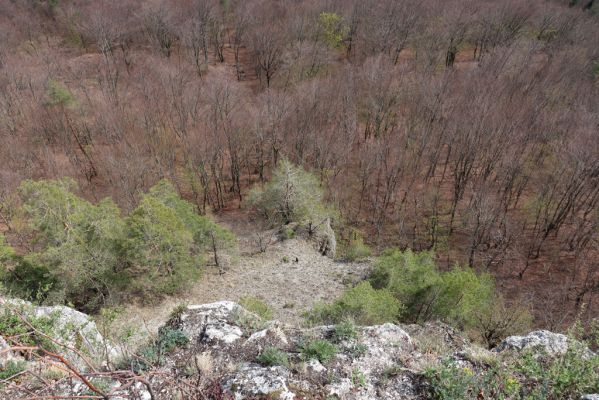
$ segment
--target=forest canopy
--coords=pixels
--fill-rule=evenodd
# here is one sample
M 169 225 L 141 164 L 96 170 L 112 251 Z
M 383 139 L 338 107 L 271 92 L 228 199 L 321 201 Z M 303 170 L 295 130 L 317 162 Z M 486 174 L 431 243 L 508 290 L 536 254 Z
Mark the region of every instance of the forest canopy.
M 379 253 L 387 247 L 435 252 L 437 262 L 443 271 L 457 265 L 491 273 L 508 300 L 526 297 L 534 306 L 539 324 L 552 328 L 583 313 L 585 319 L 597 314 L 599 287 L 599 18 L 598 1 L 458 0 L 301 0 L 55 0 L 0 2 L 0 218 L 5 244 L 19 253 L 19 267 L 47 277 L 48 295 L 69 299 L 81 290 L 98 301 L 124 281 L 139 282 L 136 292 L 144 292 L 139 276 L 149 272 L 151 289 L 169 293 L 194 274 L 207 245 L 227 248 L 231 235 L 203 219 L 190 223 L 191 208 L 176 205 L 154 186 L 164 178 L 173 183 L 174 192 L 201 215 L 241 210 L 250 222 L 251 188 L 273 189 L 285 160 L 315 176 L 310 193 L 335 208 L 342 248 L 352 241 L 361 245 L 360 251 L 344 250 L 350 258 Z M 58 285 L 55 280 L 72 272 L 70 263 L 90 265 L 88 247 L 98 261 L 79 278 Z M 54 215 L 45 214 L 38 193 L 69 205 Z M 18 190 L 25 206 L 13 221 L 12 197 Z M 173 251 L 166 257 L 144 240 L 150 236 Z M 27 180 L 61 182 L 38 188 Z M 71 190 L 66 175 L 78 184 L 77 197 Z M 59 225 L 66 220 L 70 225 L 68 233 Z M 29 295 L 43 289 L 29 286 Z M 221 264 L 218 253 L 210 262 Z

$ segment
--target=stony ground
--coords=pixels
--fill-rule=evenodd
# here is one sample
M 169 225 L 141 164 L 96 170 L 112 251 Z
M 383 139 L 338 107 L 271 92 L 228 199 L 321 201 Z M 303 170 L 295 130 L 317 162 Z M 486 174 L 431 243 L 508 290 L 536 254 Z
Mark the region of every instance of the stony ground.
M 124 329 L 129 326 L 138 328 L 138 338 L 154 333 L 167 319 L 172 310 L 180 304 L 201 304 L 224 300 L 237 301 L 246 296 L 258 297 L 264 300 L 273 310 L 275 319 L 291 324 L 301 324 L 303 312 L 310 309 L 316 302 L 329 301 L 339 296 L 348 283 L 357 281 L 365 277 L 370 266 L 370 262 L 348 263 L 335 261 L 319 254 L 310 243 L 302 239 L 291 239 L 271 244 L 264 253 L 257 253 L 257 247 L 247 239 L 239 244 L 239 256 L 227 268 L 222 275 L 216 267 L 207 267 L 203 277 L 182 296 L 166 299 L 158 305 L 146 306 L 132 305 L 126 308 L 117 321 L 115 328 Z

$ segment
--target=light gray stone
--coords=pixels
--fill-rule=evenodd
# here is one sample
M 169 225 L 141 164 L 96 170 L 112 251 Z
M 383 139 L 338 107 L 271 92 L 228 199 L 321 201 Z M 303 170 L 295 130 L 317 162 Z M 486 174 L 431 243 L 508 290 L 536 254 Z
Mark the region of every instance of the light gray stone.
M 565 335 L 544 330 L 537 330 L 539 331 L 534 331 L 524 336 L 510 336 L 500 343 L 494 350 L 495 352 L 512 351 L 516 351 L 518 352 L 531 349 L 542 349 L 550 355 L 558 355 L 566 353 L 568 349 L 568 339 Z
M 293 400 L 297 396 L 288 388 L 288 380 L 290 376 L 290 372 L 286 369 L 282 367 L 262 367 L 255 365 L 247 365 L 242 368 L 226 382 L 225 388 L 232 392 L 236 400 L 240 400 L 253 396 L 270 396 L 269 398 L 284 400 Z

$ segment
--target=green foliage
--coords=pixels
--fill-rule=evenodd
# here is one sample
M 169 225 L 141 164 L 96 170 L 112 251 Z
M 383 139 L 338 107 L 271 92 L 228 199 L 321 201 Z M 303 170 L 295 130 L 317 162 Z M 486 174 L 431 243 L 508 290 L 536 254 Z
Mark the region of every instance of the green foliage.
M 426 312 L 425 306 L 433 302 L 437 289 L 441 284 L 441 278 L 431 252 L 425 252 L 415 253 L 410 250 L 403 252 L 396 250 L 387 250 L 379 257 L 370 280 L 373 287 L 379 289 L 388 289 L 396 298 L 400 299 L 406 308 L 406 317 L 411 318 L 417 321 L 423 319 L 419 315 Z
M 287 224 L 291 222 L 306 223 L 311 231 L 323 223 L 328 218 L 336 216 L 336 211 L 325 204 L 324 199 L 324 192 L 316 176 L 293 164 L 287 160 L 283 158 L 274 172 L 271 181 L 262 188 L 254 188 L 250 194 L 249 202 L 273 224 Z
M 182 330 L 174 329 L 169 326 L 164 326 L 159 330 L 157 339 L 139 350 L 137 355 L 128 360 L 128 366 L 134 371 L 138 372 L 147 370 L 153 366 L 160 366 L 164 364 L 165 360 L 164 356 L 177 348 L 183 347 L 189 345 L 189 338 Z
M 599 78 L 599 60 L 596 60 L 593 65 L 593 69 L 592 71 L 594 76 L 598 78 Z
M 161 351 L 170 352 L 176 348 L 185 346 L 189 343 L 189 339 L 183 331 L 166 326 L 159 329 L 159 339 L 157 345 L 160 347 Z
M 40 345 L 47 350 L 55 350 L 56 344 L 45 336 L 53 337 L 56 320 L 56 315 L 35 317 L 31 315 L 23 316 L 23 318 L 15 312 L 6 306 L 0 315 L 0 335 L 9 342 L 14 336 L 21 344 L 32 346 Z M 24 310 L 21 306 L 19 313 L 24 314 Z
M 335 345 L 330 342 L 326 340 L 315 340 L 307 343 L 301 346 L 300 350 L 303 358 L 307 360 L 314 359 L 319 360 L 322 364 L 326 363 L 335 357 L 339 350 Z
M 50 78 L 47 83 L 47 93 L 48 100 L 47 104 L 53 106 L 70 107 L 76 104 L 75 98 L 69 90 L 63 85 L 59 82 Z
M 345 321 L 335 326 L 333 333 L 333 340 L 339 342 L 347 340 L 351 340 L 357 338 L 358 333 L 355 324 L 351 321 Z
M 23 258 L 15 272 L 21 276 L 33 274 L 40 277 L 26 284 L 28 291 L 39 290 L 35 283 L 50 285 L 48 294 L 51 300 L 57 302 L 68 301 L 85 306 L 87 310 L 97 308 L 109 292 L 120 260 L 119 250 L 124 237 L 124 224 L 120 216 L 120 211 L 112 201 L 104 200 L 95 206 L 71 193 L 77 187 L 71 179 L 64 179 L 60 181 L 24 181 L 18 189 L 22 203 L 20 214 L 27 223 L 23 231 L 31 235 L 34 251 Z
M 194 205 L 180 198 L 172 184 L 166 180 L 162 180 L 150 189 L 149 193 L 146 197 L 156 200 L 166 207 L 171 210 L 177 215 L 177 219 L 181 221 L 192 236 L 194 248 L 193 249 L 194 253 L 228 251 L 232 251 L 235 244 L 235 238 L 232 232 L 215 223 L 212 219 L 198 214 Z
M 599 356 L 589 356 L 583 347 L 574 345 L 564 355 L 551 357 L 530 353 L 526 353 L 514 359 L 507 359 L 504 363 L 488 369 L 475 372 L 458 364 L 454 361 L 446 360 L 440 364 L 425 371 L 425 376 L 429 383 L 429 394 L 432 399 L 476 399 L 479 393 L 485 393 L 495 399 L 541 399 L 545 400 L 574 399 L 580 398 L 582 394 L 598 392 L 599 388 Z
M 473 311 L 471 326 L 478 337 L 488 348 L 492 348 L 499 344 L 502 339 L 511 335 L 519 334 L 526 331 L 532 326 L 533 318 L 528 308 L 519 303 L 515 303 L 508 307 L 502 295 L 496 295 L 492 304 L 488 307 L 484 307 Z
M 359 368 L 353 368 L 351 376 L 352 382 L 355 386 L 359 386 L 364 387 L 366 384 L 366 378 L 363 372 L 358 369 Z
M 5 243 L 4 238 L 0 239 L 0 277 L 7 291 L 26 298 L 51 303 L 73 303 L 77 308 L 93 311 L 106 304 L 120 300 L 119 295 L 134 294 L 143 295 L 144 299 L 151 300 L 180 291 L 196 279 L 199 274 L 205 252 L 216 252 L 232 249 L 235 236 L 207 217 L 198 215 L 193 205 L 181 199 L 169 182 L 161 181 L 143 196 L 139 206 L 126 218 L 122 218 L 118 207 L 108 198 L 95 205 L 75 195 L 76 185 L 70 178 L 57 181 L 24 181 L 17 192 L 21 203 L 12 221 L 23 236 L 30 238 L 28 255 L 19 256 Z
M 289 363 L 288 357 L 286 353 L 274 347 L 268 347 L 257 357 L 257 361 L 261 364 L 265 366 L 281 366 L 288 367 Z
M 35 299 L 38 294 L 42 295 L 55 283 L 48 275 L 48 270 L 30 262 L 25 258 L 18 256 L 15 251 L 6 241 L 4 236 L 0 234 L 0 280 L 3 286 L 3 290 L 14 296 L 19 297 Z
M 273 316 L 273 312 L 271 308 L 261 299 L 254 297 L 248 296 L 240 299 L 239 304 L 247 310 L 257 315 L 264 321 L 271 320 Z
M 355 358 L 359 358 L 365 355 L 369 347 L 365 345 L 360 343 L 352 343 L 348 348 L 347 350 L 350 355 Z
M 123 246 L 125 257 L 128 263 L 127 272 L 132 281 L 132 287 L 135 292 L 143 295 L 146 299 L 151 300 L 163 294 L 173 294 L 185 287 L 196 279 L 199 274 L 200 260 L 193 252 L 193 236 L 184 223 L 177 215 L 176 211 L 151 196 L 145 196 L 138 207 L 127 219 L 127 236 Z
M 296 233 L 294 229 L 288 226 L 284 226 L 286 227 L 283 227 L 282 232 L 283 239 L 286 240 L 292 239 L 295 237 Z
M 358 230 L 352 229 L 349 234 L 349 237 L 341 239 L 338 244 L 340 257 L 343 260 L 350 261 L 363 260 L 371 255 L 371 250 L 368 245 L 365 245 L 362 234 Z
M 14 376 L 22 372 L 26 369 L 26 361 L 17 361 L 9 360 L 4 367 L 5 368 L 0 369 L 0 380 L 4 381 L 9 379 Z M 0 388 L 4 385 L 0 382 Z
M 314 323 L 341 323 L 350 319 L 361 325 L 373 325 L 388 322 L 392 322 L 397 321 L 402 310 L 401 304 L 387 289 L 377 290 L 373 289 L 369 282 L 362 282 L 354 287 L 345 291 L 341 297 L 331 304 L 315 306 L 313 310 L 308 313 L 307 317 L 309 322 Z
M 443 318 L 462 327 L 472 326 L 474 321 L 474 313 L 491 306 L 494 298 L 494 284 L 491 276 L 485 273 L 477 275 L 471 268 L 463 268 L 456 266 L 453 270 L 443 273 L 438 270 L 434 260 L 434 254 L 430 252 L 415 253 L 409 250 L 403 252 L 397 249 L 386 251 L 379 259 L 371 278 L 373 287 L 387 289 L 406 306 L 406 318 L 411 321 L 420 322 L 435 318 Z
M 324 43 L 331 47 L 336 48 L 341 47 L 349 31 L 342 16 L 339 15 L 333 12 L 321 12 L 318 19 L 318 23 L 320 38 Z

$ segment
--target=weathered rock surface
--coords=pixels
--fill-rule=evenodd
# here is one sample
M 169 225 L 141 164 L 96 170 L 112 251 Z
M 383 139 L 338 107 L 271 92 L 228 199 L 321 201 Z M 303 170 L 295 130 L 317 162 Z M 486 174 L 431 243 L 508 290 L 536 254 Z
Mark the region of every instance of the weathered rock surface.
M 121 355 L 119 349 L 103 337 L 93 320 L 87 315 L 68 307 L 62 306 L 34 306 L 28 302 L 19 300 L 0 298 L 0 312 L 18 313 L 26 320 L 30 318 L 44 319 L 49 327 L 48 335 L 58 342 L 61 353 L 67 360 L 80 370 L 87 370 L 90 364 L 100 366 L 117 360 Z
M 227 344 L 231 344 L 241 338 L 243 333 L 239 326 L 232 324 L 234 319 L 247 312 L 236 303 L 228 301 L 222 301 L 208 304 L 188 306 L 186 310 L 179 317 L 180 321 L 179 328 L 185 332 L 192 341 L 223 342 Z
M 569 342 L 566 336 L 546 331 L 536 331 L 524 336 L 509 337 L 495 351 L 491 352 L 472 344 L 456 330 L 442 323 L 428 323 L 423 326 L 388 324 L 356 328 L 355 334 L 346 339 L 335 340 L 335 326 L 322 326 L 304 329 L 282 324 L 276 321 L 264 322 L 234 302 L 221 301 L 213 303 L 180 308 L 163 328 L 163 333 L 177 331 L 184 333 L 188 340 L 185 344 L 168 350 L 161 361 L 143 376 L 144 381 L 113 380 L 108 385 L 109 398 L 122 399 L 128 398 L 165 400 L 180 396 L 181 386 L 174 385 L 178 381 L 188 379 L 184 387 L 190 390 L 201 382 L 224 399 L 277 399 L 284 400 L 307 399 L 374 400 L 380 399 L 413 400 L 426 398 L 426 383 L 423 379 L 423 370 L 448 358 L 459 366 L 473 371 L 485 367 L 486 360 L 499 357 L 499 353 L 511 351 L 518 352 L 528 349 L 541 350 L 550 354 L 562 354 L 568 349 Z M 95 325 L 87 316 L 65 307 L 30 307 L 26 312 L 38 316 L 53 315 L 58 330 L 67 344 L 78 346 L 86 352 L 94 352 L 104 347 L 93 345 L 104 342 Z M 307 342 L 324 339 L 335 344 L 337 351 L 328 361 L 309 359 L 300 351 Z M 260 365 L 258 356 L 269 347 L 277 348 L 289 360 L 281 365 Z M 78 380 L 54 390 L 66 396 L 83 396 L 89 389 Z M 590 394 L 581 398 L 585 400 L 599 400 L 598 396 Z M 85 341 L 75 340 L 72 335 L 85 335 Z
M 563 354 L 567 352 L 569 343 L 566 335 L 543 330 L 538 331 L 534 331 L 524 336 L 510 336 L 503 341 L 494 349 L 496 352 L 511 351 L 517 351 L 517 352 L 534 349 L 541 349 L 550 355 Z

